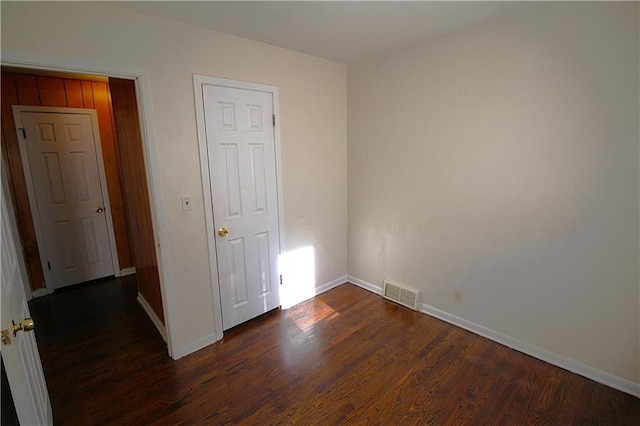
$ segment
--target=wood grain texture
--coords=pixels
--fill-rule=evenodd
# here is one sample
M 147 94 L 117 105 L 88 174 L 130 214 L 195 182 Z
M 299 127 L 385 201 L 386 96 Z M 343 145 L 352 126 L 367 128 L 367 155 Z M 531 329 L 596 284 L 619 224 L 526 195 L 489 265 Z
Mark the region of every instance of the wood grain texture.
M 34 106 L 41 106 L 42 104 L 40 100 L 39 88 L 38 86 L 37 77 L 33 75 L 21 74 L 11 74 L 3 72 L 3 75 L 11 75 L 15 80 L 18 97 L 17 105 Z
M 93 109 L 95 108 L 94 99 L 93 101 L 93 96 L 92 81 L 82 81 L 81 84 L 83 98 L 83 102 L 84 108 Z
M 73 108 L 84 108 L 84 102 L 82 89 L 82 85 L 80 80 L 70 79 L 63 79 L 64 86 L 67 104 L 68 107 Z
M 64 80 L 61 78 L 38 76 L 37 79 L 40 98 L 41 106 L 62 107 L 68 107 L 65 89 Z
M 1 103 L 3 142 L 2 149 L 6 153 L 3 157 L 10 182 L 10 194 L 17 217 L 17 224 L 30 287 L 33 290 L 45 288 L 45 280 L 42 268 L 34 226 L 31 214 L 30 205 L 26 188 L 26 183 L 14 120 L 12 106 L 20 103 L 22 98 L 26 102 L 39 101 L 39 95 L 24 87 L 29 87 L 28 82 L 35 83 L 35 77 L 19 76 L 13 74 L 2 72 L 2 80 Z
M 164 317 L 154 233 L 147 180 L 135 89 L 135 84 L 133 80 L 110 78 L 109 81 L 114 119 L 118 143 L 119 162 L 121 166 L 122 186 L 128 220 L 132 237 L 131 241 L 135 260 L 138 289 L 160 320 L 164 323 Z
M 121 268 L 128 268 L 135 264 L 131 250 L 131 245 L 121 185 L 120 167 L 117 147 L 118 143 L 115 132 L 113 114 L 110 99 L 110 89 L 106 83 L 98 82 L 91 82 L 91 99 L 97 112 L 104 164 L 114 229 L 117 242 L 119 264 Z
M 119 263 L 121 268 L 128 268 L 134 266 L 130 245 L 120 186 L 119 168 L 115 151 L 116 142 L 112 116 L 109 102 L 108 85 L 100 82 L 25 74 L 2 71 L 2 127 L 4 139 L 3 148 L 7 150 L 8 169 L 12 183 L 12 197 L 15 201 L 20 236 L 24 251 L 31 289 L 36 290 L 45 287 L 45 282 L 25 182 L 23 169 L 11 105 L 71 107 L 97 109 L 108 188 L 114 226 Z M 93 84 L 97 84 L 101 102 L 94 103 Z
M 348 283 L 285 311 L 275 310 L 226 332 L 223 340 L 177 361 L 168 359 L 163 341 L 135 301 L 135 281 L 124 279 L 71 289 L 30 303 L 38 339 L 57 425 L 90 424 L 232 424 L 255 425 L 284 424 L 319 425 L 358 424 L 475 424 L 640 425 L 640 400 L 533 358 L 426 315 L 408 310 Z

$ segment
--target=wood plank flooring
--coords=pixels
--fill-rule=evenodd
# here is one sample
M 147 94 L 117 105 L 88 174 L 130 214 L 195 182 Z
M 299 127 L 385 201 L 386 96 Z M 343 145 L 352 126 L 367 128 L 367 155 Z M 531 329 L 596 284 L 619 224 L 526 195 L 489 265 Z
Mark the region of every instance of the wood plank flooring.
M 134 277 L 129 277 L 65 290 L 30 302 L 56 423 L 60 425 L 135 424 L 232 424 L 255 425 L 282 424 L 321 425 L 354 424 L 533 424 L 582 425 L 591 424 L 640 425 L 640 400 L 530 357 L 423 314 L 405 309 L 348 283 L 285 311 L 277 310 L 228 331 L 222 341 L 174 362 L 168 358 L 164 343 L 137 303 Z

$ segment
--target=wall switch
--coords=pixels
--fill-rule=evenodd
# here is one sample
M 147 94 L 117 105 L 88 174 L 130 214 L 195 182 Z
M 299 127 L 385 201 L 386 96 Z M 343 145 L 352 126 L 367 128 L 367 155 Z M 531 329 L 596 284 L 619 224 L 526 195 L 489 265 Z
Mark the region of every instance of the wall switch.
M 453 289 L 453 294 L 452 296 L 453 302 L 458 303 L 462 303 L 462 294 L 461 290 L 455 289 L 454 291 Z
M 183 196 L 181 197 L 182 203 L 182 211 L 184 212 L 193 210 L 192 209 L 192 201 L 191 196 Z

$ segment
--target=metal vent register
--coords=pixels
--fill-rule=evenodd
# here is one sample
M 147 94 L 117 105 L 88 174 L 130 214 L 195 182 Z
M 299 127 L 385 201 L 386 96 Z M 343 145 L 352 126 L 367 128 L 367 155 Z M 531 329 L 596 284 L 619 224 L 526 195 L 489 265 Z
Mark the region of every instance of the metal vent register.
M 416 290 L 389 280 L 384 280 L 384 286 L 383 297 L 413 310 L 418 310 L 418 300 L 419 292 Z

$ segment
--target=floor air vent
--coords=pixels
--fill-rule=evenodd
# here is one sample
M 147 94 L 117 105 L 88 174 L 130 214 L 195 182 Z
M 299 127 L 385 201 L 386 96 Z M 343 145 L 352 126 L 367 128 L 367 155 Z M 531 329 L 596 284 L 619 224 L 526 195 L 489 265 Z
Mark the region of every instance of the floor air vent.
M 414 310 L 418 310 L 418 291 L 388 280 L 384 280 L 384 288 L 383 297 L 387 299 L 400 304 Z

